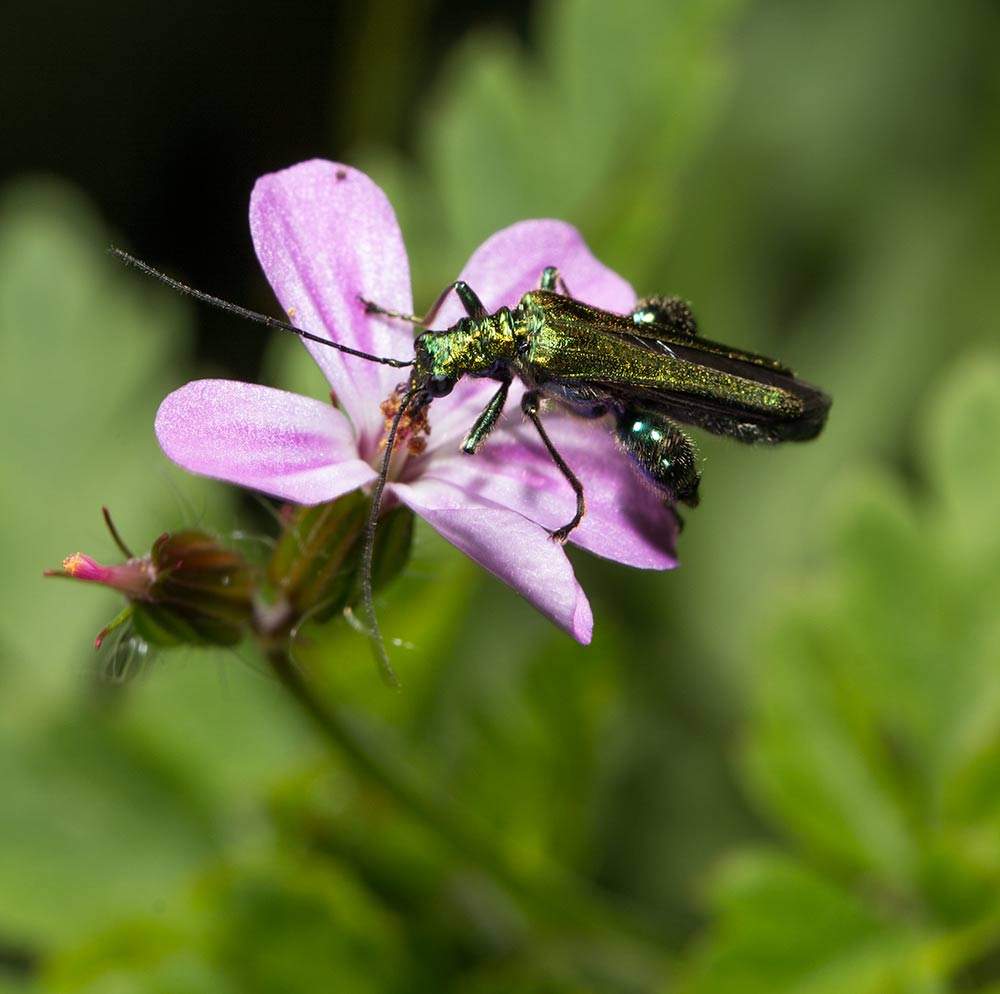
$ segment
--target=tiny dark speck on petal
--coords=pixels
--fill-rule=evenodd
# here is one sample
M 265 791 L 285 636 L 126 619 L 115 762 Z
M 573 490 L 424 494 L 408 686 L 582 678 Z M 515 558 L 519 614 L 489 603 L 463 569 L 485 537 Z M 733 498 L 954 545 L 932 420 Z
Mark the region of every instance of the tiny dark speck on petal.
M 338 169 L 335 174 L 337 180 L 342 181 L 347 178 L 347 174 L 346 170 Z

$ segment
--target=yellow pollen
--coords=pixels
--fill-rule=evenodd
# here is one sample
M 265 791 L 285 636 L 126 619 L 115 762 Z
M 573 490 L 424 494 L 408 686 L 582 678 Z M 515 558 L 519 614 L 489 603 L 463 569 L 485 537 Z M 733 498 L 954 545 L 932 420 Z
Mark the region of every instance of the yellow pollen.
M 297 308 L 293 306 L 287 309 L 287 313 L 290 319 L 294 319 L 296 312 Z
M 68 556 L 63 560 L 62 565 L 65 572 L 70 576 L 75 576 L 81 569 L 86 567 L 86 558 L 83 554 L 78 552 Z

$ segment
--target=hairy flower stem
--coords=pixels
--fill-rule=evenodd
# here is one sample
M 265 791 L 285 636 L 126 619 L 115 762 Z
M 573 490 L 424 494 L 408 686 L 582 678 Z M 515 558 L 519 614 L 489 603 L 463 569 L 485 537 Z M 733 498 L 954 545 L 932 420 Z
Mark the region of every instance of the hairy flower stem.
M 530 876 L 519 870 L 492 840 L 488 832 L 473 823 L 446 794 L 420 779 L 363 727 L 359 721 L 340 706 L 317 696 L 304 673 L 283 648 L 276 646 L 267 654 L 273 673 L 330 744 L 342 753 L 360 775 L 386 789 L 400 806 L 481 871 L 488 875 L 535 917 L 562 928 L 571 927 L 591 935 L 600 935 L 628 949 L 629 956 L 641 959 L 652 975 L 662 975 L 669 965 L 664 935 L 648 922 L 630 911 L 623 911 L 554 868 L 532 869 Z

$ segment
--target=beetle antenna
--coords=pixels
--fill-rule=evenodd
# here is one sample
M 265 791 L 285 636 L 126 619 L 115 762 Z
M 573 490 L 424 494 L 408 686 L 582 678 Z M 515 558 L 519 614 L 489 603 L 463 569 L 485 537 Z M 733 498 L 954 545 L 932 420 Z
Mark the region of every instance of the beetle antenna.
M 251 321 L 276 329 L 292 333 L 303 339 L 319 343 L 350 355 L 396 368 L 405 368 L 413 365 L 415 361 L 376 356 L 332 341 L 313 334 L 288 323 L 245 308 L 191 287 L 171 277 L 115 246 L 109 246 L 109 253 L 128 265 L 132 266 L 170 287 L 201 302 Z
M 375 489 L 366 529 L 363 553 L 362 599 L 370 628 L 370 633 L 375 643 L 380 673 L 386 683 L 395 688 L 401 686 L 391 665 L 379 627 L 375 611 L 372 586 L 373 552 L 378 514 L 380 510 L 396 436 L 402 418 L 411 402 L 418 391 L 418 387 L 411 387 L 403 396 L 399 406 L 390 424 L 386 439 L 386 446 Z

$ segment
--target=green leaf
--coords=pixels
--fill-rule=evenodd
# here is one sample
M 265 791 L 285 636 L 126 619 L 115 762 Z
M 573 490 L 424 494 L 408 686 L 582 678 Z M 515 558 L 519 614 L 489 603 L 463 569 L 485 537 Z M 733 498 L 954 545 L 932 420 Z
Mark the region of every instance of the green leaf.
M 953 545 L 952 555 L 960 564 L 987 569 L 1000 551 L 1000 531 L 997 527 L 997 496 L 1000 491 L 1000 447 L 995 443 L 1000 436 L 1000 359 L 992 352 L 973 352 L 962 358 L 942 387 L 925 426 L 919 459 L 929 477 L 936 479 L 942 522 L 949 529 L 944 538 Z
M 929 491 L 920 500 L 876 476 L 843 485 L 838 523 L 831 531 L 836 558 L 811 584 L 798 584 L 774 609 L 769 633 L 757 655 L 757 682 L 747 755 L 748 781 L 765 811 L 797 844 L 803 856 L 796 872 L 814 874 L 829 888 L 851 894 L 868 915 L 904 933 L 913 907 L 922 907 L 927 939 L 938 951 L 922 960 L 929 976 L 942 980 L 996 945 L 1000 915 L 1000 855 L 995 844 L 1000 824 L 1000 697 L 996 667 L 1000 654 L 1000 561 L 987 551 L 995 539 L 995 510 L 987 495 L 1000 489 L 994 434 L 1000 424 L 1000 359 L 990 352 L 955 364 L 930 402 L 928 425 L 920 451 Z M 884 989 L 854 979 L 844 990 Z M 727 948 L 720 932 L 709 947 Z M 867 943 L 879 938 L 871 923 Z
M 879 915 L 859 896 L 841 890 L 820 875 L 783 856 L 751 851 L 727 863 L 713 880 L 710 901 L 717 918 L 712 941 L 695 956 L 691 974 L 681 989 L 687 994 L 862 994 L 929 991 L 940 989 L 918 983 L 920 966 L 908 927 L 895 924 Z
M 191 936 L 192 929 L 181 929 L 150 919 L 125 922 L 98 934 L 86 943 L 65 952 L 50 962 L 44 974 L 45 989 L 62 994 L 229 994 L 233 989 L 224 975 L 209 963 Z
M 213 838 L 206 811 L 169 770 L 103 725 L 98 714 L 84 710 L 77 716 L 40 722 L 31 739 L 5 731 L 0 740 L 0 776 L 5 798 L 0 827 L 0 928 L 30 944 L 70 940 L 123 914 L 159 909 L 166 916 L 175 912 L 179 879 L 213 850 Z

